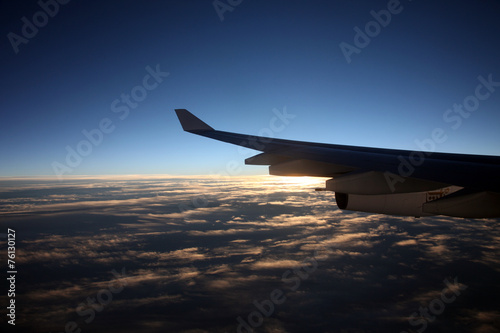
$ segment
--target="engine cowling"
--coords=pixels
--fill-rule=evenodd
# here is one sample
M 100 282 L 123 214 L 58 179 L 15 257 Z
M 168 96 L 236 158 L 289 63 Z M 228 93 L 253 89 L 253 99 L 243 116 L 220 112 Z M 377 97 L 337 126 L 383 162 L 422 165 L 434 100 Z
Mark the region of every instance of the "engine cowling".
M 486 191 L 480 192 L 468 192 L 460 193 L 461 191 L 453 195 L 443 197 L 434 201 L 428 202 L 423 205 L 423 211 L 430 214 L 474 218 L 493 218 L 500 217 L 500 194 Z
M 417 217 L 441 214 L 445 215 L 458 216 L 458 215 L 445 214 L 451 212 L 440 213 L 435 210 L 436 204 L 433 205 L 434 210 L 430 210 L 425 209 L 427 203 L 436 202 L 445 197 L 460 190 L 462 187 L 452 186 L 447 187 L 432 191 L 390 194 L 370 195 L 364 195 L 336 192 L 335 195 L 338 207 L 343 210 L 349 210 L 392 215 L 413 216 Z M 474 216 L 477 217 L 484 217 L 482 216 Z

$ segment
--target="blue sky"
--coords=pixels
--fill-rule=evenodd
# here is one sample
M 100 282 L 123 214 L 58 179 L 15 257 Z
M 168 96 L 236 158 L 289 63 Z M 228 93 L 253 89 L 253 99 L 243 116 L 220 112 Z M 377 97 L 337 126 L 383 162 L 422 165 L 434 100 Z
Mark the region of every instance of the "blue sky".
M 0 113 L 0 176 L 54 175 L 54 161 L 71 169 L 65 175 L 150 174 L 204 174 L 223 173 L 230 161 L 242 161 L 251 154 L 241 154 L 238 148 L 182 132 L 174 112 L 174 108 L 186 108 L 217 129 L 253 134 L 266 130 L 278 110 L 296 116 L 274 136 L 297 140 L 392 148 L 419 149 L 414 140 L 429 139 L 434 128 L 443 128 L 448 138 L 436 146 L 437 151 L 499 155 L 500 88 L 481 89 L 482 96 L 490 92 L 467 118 L 461 117 L 460 124 L 443 119 L 448 109 L 474 95 L 482 77 L 493 82 L 500 81 L 499 6 L 495 1 L 400 1 L 344 1 L 242 1 L 220 16 L 211 1 L 184 1 L 146 2 L 130 1 L 99 3 L 71 2 L 59 6 L 58 12 L 41 24 L 36 34 L 14 47 L 8 36 L 22 36 L 24 21 L 43 20 L 42 8 L 35 0 L 2 7 L 3 37 L 0 55 L 2 64 Z M 356 26 L 362 31 L 376 18 L 370 13 L 392 10 L 390 22 L 372 31 L 369 43 L 352 54 L 348 63 L 339 45 L 345 43 L 355 46 Z M 82 132 L 98 128 L 103 119 L 109 119 L 108 130 L 89 153 L 71 166 L 66 161 L 69 147 L 76 150 L 79 143 L 86 138 Z M 114 107 L 126 107 L 121 96 L 133 94 L 141 100 L 127 113 L 113 112 L 112 103 L 118 100 Z M 266 167 L 241 167 L 241 174 L 267 174 Z M 152 69 L 165 74 L 161 77 L 145 79 Z

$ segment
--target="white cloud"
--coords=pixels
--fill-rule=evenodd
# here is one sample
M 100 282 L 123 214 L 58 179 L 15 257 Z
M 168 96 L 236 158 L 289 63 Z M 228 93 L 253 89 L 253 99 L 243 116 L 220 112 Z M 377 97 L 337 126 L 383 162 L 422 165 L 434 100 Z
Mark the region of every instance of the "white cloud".
M 406 239 L 408 240 L 403 240 L 395 243 L 394 246 L 403 246 L 418 245 L 418 242 L 414 239 Z

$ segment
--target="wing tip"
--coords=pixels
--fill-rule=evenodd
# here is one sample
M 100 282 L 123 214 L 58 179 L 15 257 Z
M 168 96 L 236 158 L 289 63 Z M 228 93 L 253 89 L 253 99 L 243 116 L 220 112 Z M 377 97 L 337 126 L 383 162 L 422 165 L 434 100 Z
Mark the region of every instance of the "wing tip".
M 197 131 L 210 131 L 214 130 L 213 128 L 201 120 L 186 109 L 175 109 L 178 118 L 184 131 L 190 132 Z

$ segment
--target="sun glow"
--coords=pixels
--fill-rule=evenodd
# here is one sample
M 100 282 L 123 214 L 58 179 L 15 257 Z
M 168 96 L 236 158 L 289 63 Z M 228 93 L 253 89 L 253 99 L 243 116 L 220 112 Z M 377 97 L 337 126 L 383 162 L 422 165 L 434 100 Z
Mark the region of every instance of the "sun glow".
M 309 187 L 325 187 L 325 181 L 329 178 L 319 177 L 304 177 L 298 176 L 300 177 L 288 176 L 270 176 L 270 180 L 277 183 L 280 183 L 284 185 L 291 185 Z

